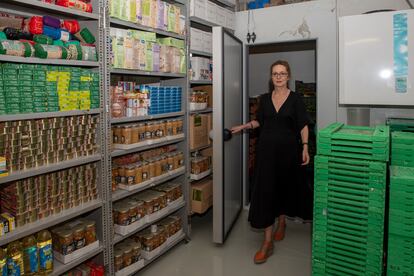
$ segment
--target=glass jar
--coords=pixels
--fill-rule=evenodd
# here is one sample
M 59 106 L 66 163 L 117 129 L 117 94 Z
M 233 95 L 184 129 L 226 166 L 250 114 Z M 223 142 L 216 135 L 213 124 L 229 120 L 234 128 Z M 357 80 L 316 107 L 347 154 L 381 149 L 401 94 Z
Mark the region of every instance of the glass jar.
M 139 261 L 141 257 L 141 244 L 138 242 L 134 242 L 131 244 L 132 250 L 132 262 L 134 263 Z
M 17 241 L 10 243 L 7 247 L 7 251 L 8 259 L 7 261 L 8 275 L 24 275 L 23 253 L 22 250 L 21 245 L 19 241 Z
M 145 160 L 142 164 L 142 181 L 144 182 L 150 179 L 150 166 L 148 162 L 146 161 Z
M 167 165 L 168 171 L 172 171 L 174 168 L 174 155 L 172 153 L 168 153 L 167 156 Z
M 65 228 L 60 231 L 56 233 L 58 237 L 59 249 L 58 251 L 63 255 L 67 255 L 72 253 L 73 252 L 75 247 L 73 237 L 73 231 L 70 229 Z
M 155 177 L 159 177 L 162 173 L 162 164 L 161 159 L 162 158 L 159 157 L 155 158 L 154 162 L 155 166 Z
M 49 231 L 47 230 L 41 230 L 37 235 L 37 245 L 39 257 L 39 272 L 43 274 L 50 274 L 53 270 L 53 258 L 52 241 L 52 237 Z
M 142 175 L 142 163 L 137 163 L 135 169 L 135 184 L 141 184 L 143 182 Z
M 179 156 L 178 152 L 174 152 L 173 155 L 174 162 L 174 166 L 173 169 L 175 170 L 179 168 L 180 167 Z
M 178 162 L 179 168 L 184 166 L 184 156 L 183 152 L 178 152 Z
M 96 231 L 96 222 L 92 220 L 84 220 L 85 230 L 85 239 L 86 245 L 88 245 L 94 243 L 96 240 L 97 242 Z
M 117 224 L 121 226 L 125 226 L 129 225 L 129 206 L 128 206 L 124 204 L 119 204 L 121 205 L 117 206 Z
M 142 123 L 138 124 L 138 142 L 142 142 L 145 141 L 146 137 L 146 130 L 145 123 Z
M 124 248 L 123 255 L 123 267 L 127 267 L 131 265 L 132 263 L 132 248 L 131 246 L 127 246 Z
M 155 177 L 156 172 L 155 171 L 155 161 L 154 159 L 150 159 L 148 160 L 149 166 L 149 178 L 151 178 Z
M 177 119 L 177 134 L 182 134 L 183 132 L 183 120 L 179 119 L 178 121 Z
M 129 207 L 129 211 L 128 212 L 130 224 L 131 224 L 138 220 L 138 215 L 137 202 L 132 200 L 131 200 L 127 202 L 127 203 Z
M 172 119 L 172 123 L 173 135 L 174 136 L 178 134 L 178 122 L 175 118 L 173 121 Z
M 115 272 L 122 270 L 123 266 L 123 250 L 117 249 L 116 249 L 114 253 L 114 266 Z
M 168 164 L 168 160 L 166 155 L 162 155 L 160 158 L 161 166 L 161 175 L 168 173 L 169 169 Z
M 130 126 L 123 126 L 122 129 L 121 144 L 126 144 L 128 145 L 132 143 L 132 127 Z
M 73 235 L 74 249 L 77 250 L 78 250 L 84 247 L 85 245 L 85 228 L 84 224 L 79 224 L 74 227 L 73 228 Z
M 149 122 L 147 124 L 146 122 L 145 129 L 145 140 L 150 140 L 154 137 L 152 137 L 153 131 L 153 123 Z
M 33 275 L 37 274 L 39 269 L 38 256 L 37 243 L 36 239 L 33 235 L 25 237 L 22 241 L 23 248 L 23 252 L 24 274 L 27 275 Z
M 160 123 L 161 135 L 161 137 L 163 137 L 167 136 L 167 122 L 164 120 L 163 119 Z
M 148 252 L 150 252 L 157 248 L 156 247 L 154 236 L 152 233 L 146 233 L 140 235 L 140 240 L 142 244 L 142 249 Z
M 117 187 L 117 185 L 119 178 L 119 174 L 118 167 L 117 167 L 114 165 L 113 164 L 112 171 L 112 175 L 111 179 L 112 183 L 112 191 L 116 191 Z
M 135 144 L 139 142 L 139 128 L 137 124 L 133 125 L 132 124 L 132 128 L 131 143 L 134 144 Z
M 166 136 L 172 136 L 173 134 L 173 120 L 167 120 L 166 123 Z
M 146 213 L 146 209 L 143 201 L 139 200 L 138 202 L 137 200 L 137 207 L 138 219 L 140 219 L 144 217 L 145 217 Z
M 127 185 L 132 185 L 136 184 L 135 182 L 136 170 L 134 165 L 128 165 L 125 170 L 126 182 Z
M 126 171 L 126 167 L 124 166 L 119 166 L 118 169 L 118 174 L 119 178 L 117 179 L 119 179 L 118 183 L 121 184 L 122 184 L 126 185 L 127 183 Z
M 113 128 L 113 143 L 116 144 L 121 144 L 122 142 L 122 128 L 121 126 L 117 126 Z
M 153 139 L 159 139 L 160 137 L 160 122 L 158 121 L 154 121 L 152 122 L 153 126 L 152 131 L 152 135 Z

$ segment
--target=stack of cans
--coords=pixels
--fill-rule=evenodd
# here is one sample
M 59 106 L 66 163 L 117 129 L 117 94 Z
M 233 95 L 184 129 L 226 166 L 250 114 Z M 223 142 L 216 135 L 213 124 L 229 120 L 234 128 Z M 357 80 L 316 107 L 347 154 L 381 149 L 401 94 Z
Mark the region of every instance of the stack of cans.
M 385 126 L 369 127 L 353 127 L 335 123 L 320 131 L 318 135 L 318 154 L 315 158 L 315 180 L 313 242 L 312 255 L 313 275 L 381 275 L 383 268 L 383 252 L 387 162 L 389 153 L 389 128 Z
M 99 120 L 98 116 L 86 115 L 74 116 L 30 120 L 12 121 L 0 123 L 0 156 L 5 156 L 9 173 L 10 172 L 28 169 L 68 160 L 80 157 L 94 155 L 97 151 L 97 129 Z

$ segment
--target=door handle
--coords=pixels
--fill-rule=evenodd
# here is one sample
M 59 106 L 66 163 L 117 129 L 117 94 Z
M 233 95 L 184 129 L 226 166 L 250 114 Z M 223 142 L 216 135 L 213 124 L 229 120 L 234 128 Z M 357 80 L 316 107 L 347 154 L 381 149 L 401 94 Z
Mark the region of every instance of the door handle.
M 223 137 L 224 141 L 230 141 L 228 140 L 232 139 L 232 133 L 229 129 L 225 128 L 223 132 Z

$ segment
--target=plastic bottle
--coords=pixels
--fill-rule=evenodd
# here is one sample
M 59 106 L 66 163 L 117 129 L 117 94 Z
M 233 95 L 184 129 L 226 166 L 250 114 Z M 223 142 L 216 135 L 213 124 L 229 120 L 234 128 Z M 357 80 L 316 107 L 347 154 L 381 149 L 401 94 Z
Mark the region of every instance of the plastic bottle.
M 49 231 L 45 230 L 41 231 L 37 234 L 37 245 L 39 252 L 39 272 L 43 274 L 47 274 L 52 272 L 53 270 L 53 260 L 52 241 L 52 237 Z
M 22 242 L 23 247 L 23 251 L 24 269 L 25 275 L 34 275 L 38 273 L 39 269 L 39 257 L 36 238 L 32 235 L 32 236 L 25 237 Z
M 23 256 L 22 250 L 20 242 L 16 241 L 11 243 L 10 243 L 7 248 L 7 253 L 8 257 L 7 261 L 8 275 L 18 276 L 23 275 L 24 275 Z
M 7 255 L 4 249 L 2 248 L 0 248 L 0 276 L 8 276 L 7 261 Z

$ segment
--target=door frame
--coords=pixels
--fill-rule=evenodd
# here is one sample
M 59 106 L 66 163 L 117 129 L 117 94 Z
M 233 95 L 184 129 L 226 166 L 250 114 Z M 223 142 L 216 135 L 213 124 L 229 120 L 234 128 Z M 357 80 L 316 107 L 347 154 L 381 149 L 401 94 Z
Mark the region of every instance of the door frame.
M 223 245 L 232 230 L 244 206 L 244 201 L 245 171 L 245 166 L 246 164 L 244 147 L 245 145 L 245 135 L 241 134 L 242 137 L 241 150 L 243 158 L 241 172 L 241 205 L 236 215 L 236 219 L 231 223 L 228 233 L 225 232 L 225 214 L 224 210 L 225 196 L 225 188 L 224 181 L 226 176 L 224 167 L 225 161 L 224 149 L 223 130 L 215 130 L 213 136 L 214 136 L 213 143 L 213 150 L 214 148 L 214 141 L 218 140 L 222 142 L 222 146 L 219 155 L 218 152 L 214 152 L 213 158 L 221 158 L 221 169 L 217 170 L 213 168 L 213 184 L 214 182 L 214 178 L 218 177 L 220 179 L 222 185 L 221 196 L 220 200 L 213 196 L 213 218 L 221 213 L 222 218 L 221 227 L 222 238 L 218 236 L 217 230 L 213 222 L 213 241 Z M 241 44 L 241 55 L 242 65 L 240 69 L 240 75 L 242 78 L 241 86 L 242 90 L 241 104 L 242 108 L 242 116 L 241 120 L 244 124 L 246 112 L 245 107 L 246 90 L 244 89 L 245 77 L 244 63 L 245 51 L 246 46 L 242 41 L 229 31 L 222 27 L 213 27 L 213 29 L 221 29 L 221 40 L 220 47 L 224 50 L 224 34 L 228 35 Z M 219 84 L 221 91 L 221 103 L 220 112 L 217 112 L 217 105 L 214 104 L 214 95 L 213 98 L 213 114 L 218 114 L 221 118 L 221 124 L 224 128 L 224 110 L 225 106 L 224 99 L 224 80 L 225 76 L 224 69 L 224 55 L 222 50 L 218 58 L 216 53 L 213 56 L 213 61 L 215 56 L 221 61 L 221 68 L 214 67 L 215 72 L 221 73 L 222 78 L 220 83 L 216 78 L 213 78 L 213 89 L 215 84 Z M 214 42 L 213 44 L 213 53 L 218 52 L 214 50 Z M 213 194 L 214 196 L 214 184 L 213 186 Z M 213 40 L 214 38 L 214 30 L 213 32 Z M 213 116 L 213 122 L 215 120 Z

